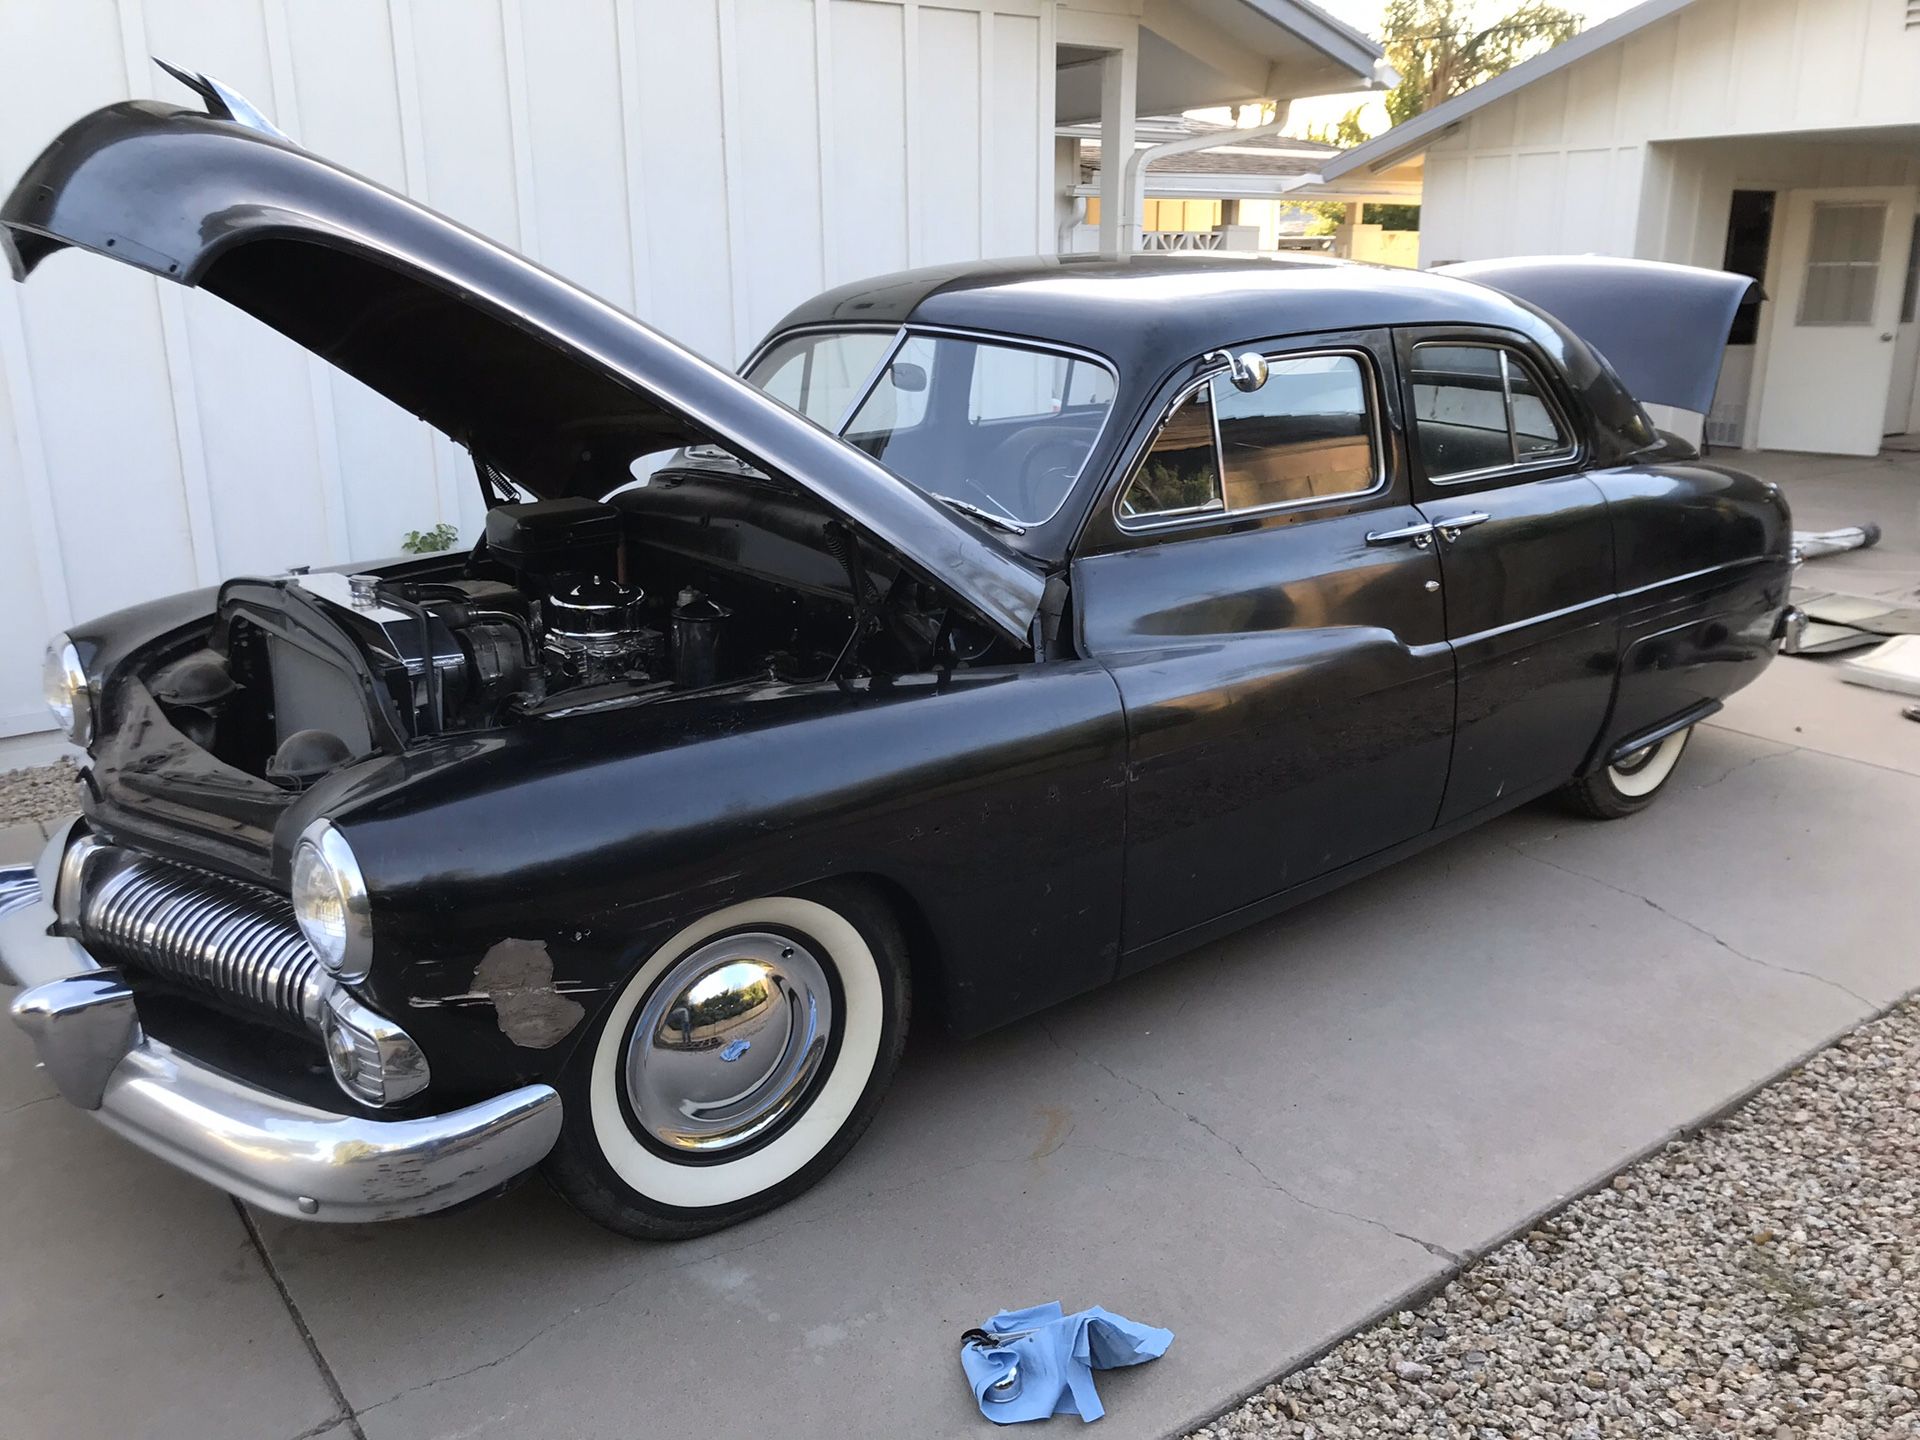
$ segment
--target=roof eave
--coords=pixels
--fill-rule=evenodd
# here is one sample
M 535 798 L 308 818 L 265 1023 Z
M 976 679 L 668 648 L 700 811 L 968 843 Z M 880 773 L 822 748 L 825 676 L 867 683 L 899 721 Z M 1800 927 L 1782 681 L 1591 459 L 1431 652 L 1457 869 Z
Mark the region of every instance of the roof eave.
M 1680 11 L 1694 0 L 1645 0 L 1640 4 L 1556 46 L 1345 153 L 1321 169 L 1322 179 L 1329 182 L 1362 166 L 1378 171 L 1436 143 L 1443 135 L 1478 110 Z
M 1385 64 L 1384 50 L 1378 44 L 1329 15 L 1307 0 L 1241 0 L 1242 5 L 1295 35 L 1312 48 L 1365 80 L 1364 88 L 1390 88 L 1399 82 L 1399 75 Z

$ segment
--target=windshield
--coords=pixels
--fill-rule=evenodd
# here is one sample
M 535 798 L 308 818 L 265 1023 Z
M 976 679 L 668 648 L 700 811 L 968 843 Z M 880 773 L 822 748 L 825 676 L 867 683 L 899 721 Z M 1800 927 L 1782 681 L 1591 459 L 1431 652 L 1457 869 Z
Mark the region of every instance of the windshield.
M 1114 375 L 1104 364 L 1087 358 L 1010 344 L 930 334 L 850 331 L 794 335 L 768 348 L 746 375 L 771 395 L 839 434 L 907 481 L 948 503 L 1010 530 L 1040 523 L 1058 511 L 1083 468 L 1114 401 Z

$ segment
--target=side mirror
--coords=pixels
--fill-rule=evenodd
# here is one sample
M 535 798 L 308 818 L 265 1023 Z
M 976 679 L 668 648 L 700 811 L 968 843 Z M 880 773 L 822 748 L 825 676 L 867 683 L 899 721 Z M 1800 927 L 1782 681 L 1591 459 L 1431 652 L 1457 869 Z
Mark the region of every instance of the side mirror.
M 898 391 L 906 393 L 918 393 L 926 390 L 928 382 L 926 369 L 920 364 L 909 362 L 897 362 L 891 367 L 890 376 L 893 387 Z
M 1263 387 L 1268 378 L 1268 364 L 1264 356 L 1254 351 L 1243 352 L 1236 356 L 1223 349 L 1211 352 L 1203 358 L 1204 362 L 1218 361 L 1224 364 L 1226 371 L 1235 387 L 1244 392 L 1253 392 Z

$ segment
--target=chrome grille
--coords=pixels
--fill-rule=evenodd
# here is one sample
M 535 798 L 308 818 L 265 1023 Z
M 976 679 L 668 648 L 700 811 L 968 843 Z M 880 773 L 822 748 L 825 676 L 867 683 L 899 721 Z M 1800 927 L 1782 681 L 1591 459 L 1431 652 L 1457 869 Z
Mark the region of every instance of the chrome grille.
M 101 846 L 86 862 L 78 917 L 82 942 L 97 953 L 239 1003 L 291 1018 L 318 1030 L 324 1010 L 325 971 L 297 927 L 289 899 L 272 891 L 114 847 Z

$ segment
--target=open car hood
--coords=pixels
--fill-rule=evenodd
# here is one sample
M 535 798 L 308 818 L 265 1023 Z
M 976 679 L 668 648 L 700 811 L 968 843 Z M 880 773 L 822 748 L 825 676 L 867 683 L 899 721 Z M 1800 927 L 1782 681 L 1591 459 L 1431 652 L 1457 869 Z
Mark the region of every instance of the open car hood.
M 221 296 L 390 398 L 540 496 L 603 495 L 630 479 L 627 466 L 640 454 L 692 443 L 717 443 L 765 472 L 806 488 L 866 536 L 1016 642 L 1025 643 L 1045 584 L 1038 567 L 895 476 L 862 452 L 643 323 L 517 254 L 407 198 L 300 148 L 219 95 L 212 115 L 141 100 L 95 110 L 71 126 L 31 165 L 0 210 L 0 236 L 17 279 L 61 247 L 80 248 Z
M 1595 256 L 1556 256 L 1463 262 L 1435 267 L 1437 272 L 1489 286 L 1551 314 L 1604 356 L 1637 400 L 1702 413 L 1710 410 L 1735 312 L 1759 286 L 1748 276 L 1663 262 Z

